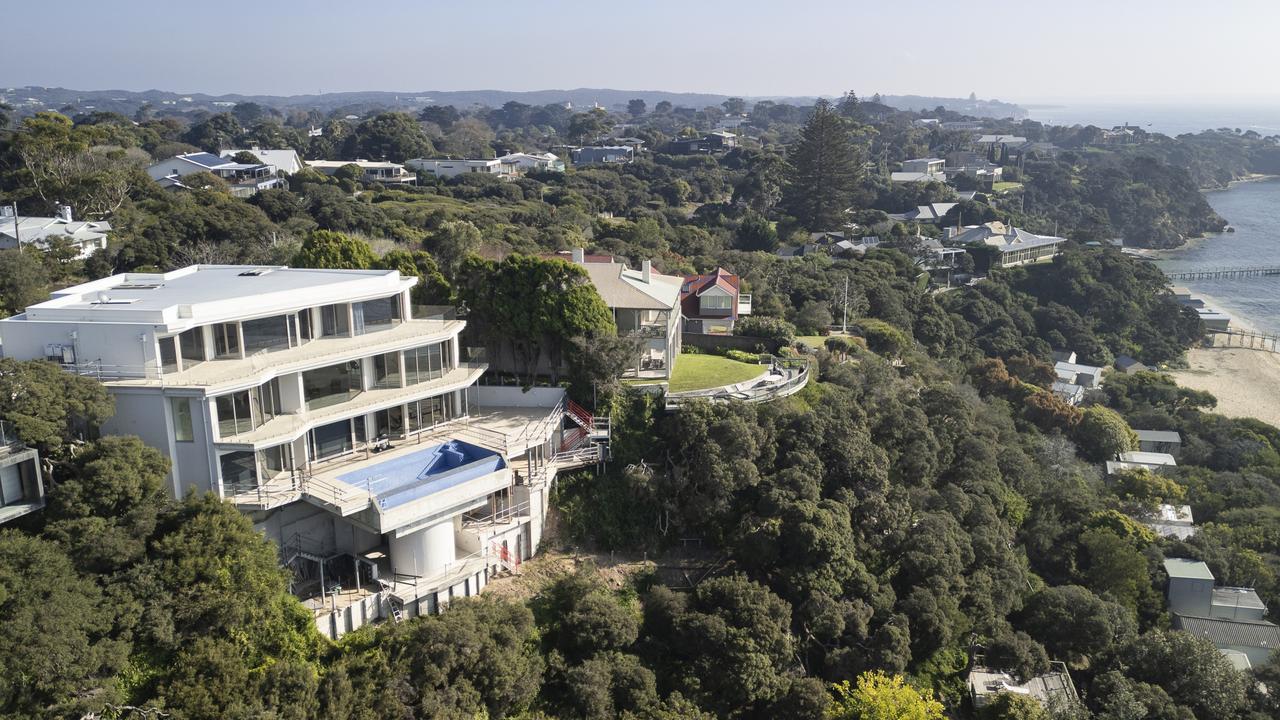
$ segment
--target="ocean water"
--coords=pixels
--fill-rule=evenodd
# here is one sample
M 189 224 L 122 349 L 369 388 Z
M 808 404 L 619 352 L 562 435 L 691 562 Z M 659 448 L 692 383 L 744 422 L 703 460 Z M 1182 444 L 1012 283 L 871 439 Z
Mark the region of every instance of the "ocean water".
M 1126 124 L 1136 125 L 1150 131 L 1173 136 L 1185 133 L 1195 133 L 1206 129 L 1229 128 L 1255 131 L 1264 136 L 1280 134 L 1280 104 L 1197 104 L 1193 105 L 1080 103 L 1048 104 L 1041 105 L 1020 103 L 1028 112 L 1031 119 L 1044 123 L 1058 125 L 1092 125 L 1103 128 Z
M 1230 189 L 1207 192 L 1206 198 L 1212 207 L 1237 230 L 1233 233 L 1224 233 L 1193 241 L 1184 247 L 1155 254 L 1157 264 L 1168 273 L 1234 267 L 1267 266 L 1280 267 L 1280 180 L 1234 184 Z M 1211 296 L 1220 308 L 1263 331 L 1280 333 L 1280 276 L 1234 279 L 1180 281 L 1176 283 Z

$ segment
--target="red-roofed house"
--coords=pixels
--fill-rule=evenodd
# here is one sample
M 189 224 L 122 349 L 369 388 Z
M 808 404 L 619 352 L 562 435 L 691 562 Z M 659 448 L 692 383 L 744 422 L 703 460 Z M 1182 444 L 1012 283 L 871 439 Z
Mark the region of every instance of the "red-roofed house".
M 740 293 L 741 283 L 739 276 L 730 273 L 722 268 L 717 268 L 713 273 L 700 275 L 687 276 L 681 290 L 681 307 L 685 322 L 685 331 L 698 334 L 731 334 L 736 320 L 741 316 L 751 314 L 752 295 Z

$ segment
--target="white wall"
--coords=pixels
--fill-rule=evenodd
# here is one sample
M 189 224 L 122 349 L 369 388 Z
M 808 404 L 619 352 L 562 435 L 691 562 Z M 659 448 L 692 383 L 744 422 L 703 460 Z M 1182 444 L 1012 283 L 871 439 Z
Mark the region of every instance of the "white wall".
M 449 563 L 455 561 L 454 521 L 450 519 L 424 529 L 402 536 L 392 536 L 390 542 L 390 552 L 392 568 L 395 572 L 425 577 L 444 568 Z
M 521 387 L 507 386 L 488 386 L 478 385 L 473 387 L 474 393 L 471 399 L 482 407 L 534 407 L 551 409 L 556 406 L 564 396 L 564 389 L 558 388 L 534 387 L 525 392 Z

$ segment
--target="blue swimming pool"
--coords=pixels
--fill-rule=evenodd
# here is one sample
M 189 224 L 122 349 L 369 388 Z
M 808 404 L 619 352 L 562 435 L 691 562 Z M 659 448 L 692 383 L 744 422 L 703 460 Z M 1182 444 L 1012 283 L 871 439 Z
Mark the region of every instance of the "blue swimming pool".
M 507 467 L 505 460 L 499 453 L 465 442 L 452 440 L 445 443 L 425 448 L 416 452 L 339 475 L 336 480 L 375 493 L 382 509 L 390 509 Z

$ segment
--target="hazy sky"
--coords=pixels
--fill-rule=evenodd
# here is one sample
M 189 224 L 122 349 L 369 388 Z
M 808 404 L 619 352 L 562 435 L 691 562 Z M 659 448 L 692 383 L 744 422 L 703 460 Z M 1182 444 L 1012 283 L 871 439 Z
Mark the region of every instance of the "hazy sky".
M 1014 101 L 1082 99 L 1163 99 L 1280 100 L 1275 33 L 1280 24 L 1280 0 L 733 0 L 652 0 L 621 3 L 604 0 L 334 0 L 231 2 L 60 0 L 8 0 L 0 33 L 0 86 L 54 85 L 73 88 L 288 94 L 354 90 L 562 89 L 579 87 L 710 92 L 750 96 L 838 94 L 842 92 L 978 96 Z

